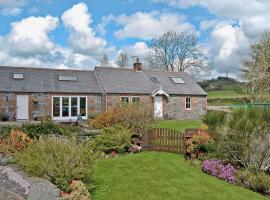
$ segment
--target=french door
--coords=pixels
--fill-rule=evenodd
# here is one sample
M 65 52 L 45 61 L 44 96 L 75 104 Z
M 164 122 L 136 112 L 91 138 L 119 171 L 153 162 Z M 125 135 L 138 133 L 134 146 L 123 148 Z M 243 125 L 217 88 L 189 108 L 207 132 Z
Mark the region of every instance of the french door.
M 81 119 L 87 119 L 87 97 L 83 96 L 53 96 L 52 99 L 52 118 L 55 120 L 76 120 L 79 115 L 83 118 Z

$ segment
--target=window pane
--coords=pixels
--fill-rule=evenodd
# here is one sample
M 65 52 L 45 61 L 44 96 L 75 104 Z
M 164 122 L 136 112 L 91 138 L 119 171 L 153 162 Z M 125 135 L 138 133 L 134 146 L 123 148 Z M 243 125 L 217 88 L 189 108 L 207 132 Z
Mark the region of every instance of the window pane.
M 135 103 L 139 103 L 140 101 L 140 97 L 132 97 L 132 102 Z
M 121 97 L 121 103 L 129 103 L 129 97 Z
M 60 97 L 53 97 L 53 117 L 60 117 Z
M 186 97 L 186 109 L 190 109 L 191 107 L 191 98 L 190 97 Z
M 80 112 L 81 116 L 86 116 L 86 98 L 85 97 L 81 97 L 80 100 Z
M 78 114 L 78 108 L 77 101 L 78 101 L 77 97 L 72 97 L 71 100 L 71 116 L 77 116 Z
M 62 116 L 64 117 L 68 117 L 69 115 L 69 97 L 63 97 L 62 100 Z

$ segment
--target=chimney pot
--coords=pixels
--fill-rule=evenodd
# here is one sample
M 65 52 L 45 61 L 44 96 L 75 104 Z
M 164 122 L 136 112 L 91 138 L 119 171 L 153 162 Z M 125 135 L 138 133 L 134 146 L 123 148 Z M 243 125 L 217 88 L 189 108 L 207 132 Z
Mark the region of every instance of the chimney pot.
M 139 58 L 136 58 L 136 62 L 134 64 L 134 70 L 138 71 L 142 71 L 142 62 L 141 64 Z

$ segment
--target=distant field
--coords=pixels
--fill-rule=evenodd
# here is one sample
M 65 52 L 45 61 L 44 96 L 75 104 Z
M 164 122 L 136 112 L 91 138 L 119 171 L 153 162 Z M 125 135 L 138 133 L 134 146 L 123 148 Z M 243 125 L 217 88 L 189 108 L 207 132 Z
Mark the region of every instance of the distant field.
M 208 97 L 209 99 L 222 98 L 220 99 L 225 98 L 240 98 L 245 96 L 245 94 L 244 93 L 239 91 L 240 92 L 236 91 L 238 92 L 234 91 L 211 91 L 206 93 L 208 93 Z

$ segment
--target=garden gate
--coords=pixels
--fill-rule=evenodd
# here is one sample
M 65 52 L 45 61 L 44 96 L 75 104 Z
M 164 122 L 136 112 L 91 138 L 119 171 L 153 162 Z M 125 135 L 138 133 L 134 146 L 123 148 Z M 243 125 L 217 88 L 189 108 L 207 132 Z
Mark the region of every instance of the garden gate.
M 163 128 L 155 128 L 150 130 L 148 134 L 143 134 L 142 146 L 144 150 L 153 151 L 169 152 L 178 153 L 182 153 L 184 150 L 184 143 L 185 137 L 184 139 L 184 134 L 176 130 Z

